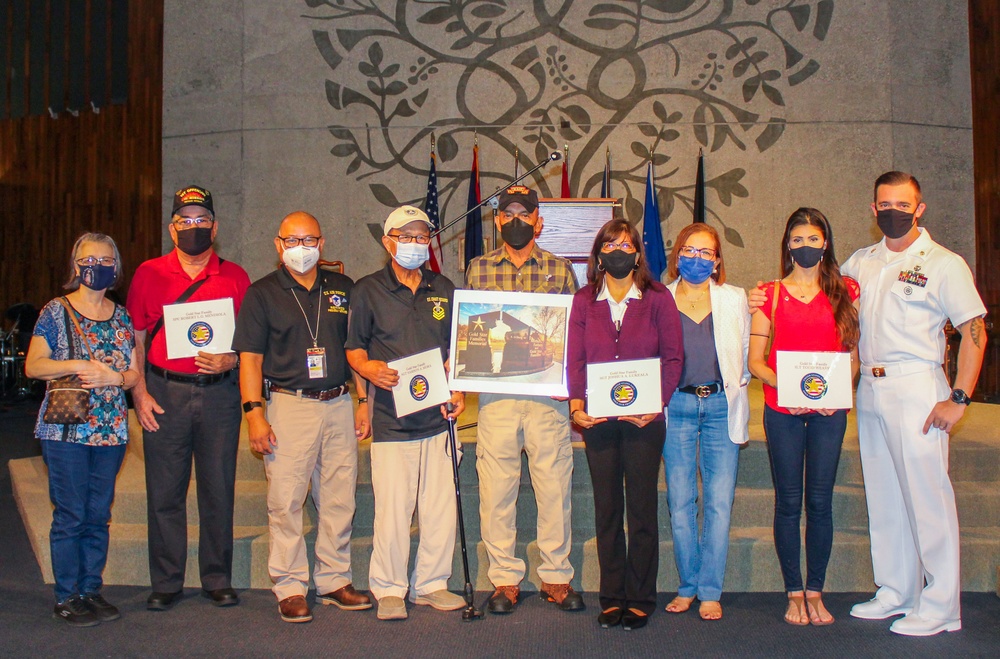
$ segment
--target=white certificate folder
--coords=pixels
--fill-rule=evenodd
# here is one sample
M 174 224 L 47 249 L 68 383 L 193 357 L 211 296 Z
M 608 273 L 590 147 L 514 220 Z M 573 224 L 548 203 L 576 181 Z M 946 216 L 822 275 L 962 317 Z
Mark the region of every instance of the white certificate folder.
M 777 351 L 778 406 L 789 408 L 828 409 L 850 409 L 852 405 L 852 378 L 850 352 L 809 352 Z
M 587 364 L 587 414 L 595 418 L 627 416 L 662 413 L 661 378 L 660 359 L 649 359 Z
M 234 307 L 232 297 L 212 300 L 168 305 L 164 306 L 164 327 L 168 359 L 195 357 L 199 352 L 216 353 L 231 353 L 235 324 Z
M 451 397 L 440 349 L 433 349 L 388 362 L 387 365 L 398 372 L 399 382 L 392 390 L 397 418 L 447 402 Z

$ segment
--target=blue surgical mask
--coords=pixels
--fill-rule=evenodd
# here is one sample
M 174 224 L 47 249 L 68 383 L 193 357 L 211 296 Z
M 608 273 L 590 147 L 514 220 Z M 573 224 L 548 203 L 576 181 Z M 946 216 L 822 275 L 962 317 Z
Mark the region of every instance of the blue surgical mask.
M 429 258 L 429 244 L 410 243 L 406 244 L 396 242 L 396 253 L 393 257 L 399 266 L 407 270 L 415 270 L 424 264 Z
M 680 256 L 678 260 L 678 270 L 681 277 L 687 282 L 693 284 L 701 284 L 709 278 L 715 269 L 716 264 L 714 260 L 706 260 L 699 257 L 694 257 Z
M 97 291 L 107 289 L 115 283 L 116 277 L 116 266 L 109 266 L 97 264 L 90 266 L 80 266 L 79 280 L 82 285 L 90 289 Z

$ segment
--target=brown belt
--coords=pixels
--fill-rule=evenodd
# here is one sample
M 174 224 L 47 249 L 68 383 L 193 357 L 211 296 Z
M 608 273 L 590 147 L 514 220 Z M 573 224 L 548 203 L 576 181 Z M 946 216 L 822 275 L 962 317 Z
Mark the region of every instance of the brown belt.
M 269 384 L 268 389 L 272 392 L 285 394 L 294 396 L 322 401 L 329 401 L 347 393 L 350 387 L 346 384 L 331 389 L 321 390 L 288 389 L 273 384 Z

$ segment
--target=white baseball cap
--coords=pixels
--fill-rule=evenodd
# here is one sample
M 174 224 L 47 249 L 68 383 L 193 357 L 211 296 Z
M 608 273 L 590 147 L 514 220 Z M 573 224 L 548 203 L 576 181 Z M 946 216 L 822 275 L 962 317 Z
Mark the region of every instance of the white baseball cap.
M 392 229 L 399 229 L 406 225 L 416 221 L 421 221 L 427 224 L 432 231 L 434 227 L 425 212 L 418 208 L 408 205 L 404 205 L 391 212 L 384 223 L 384 234 L 387 236 Z

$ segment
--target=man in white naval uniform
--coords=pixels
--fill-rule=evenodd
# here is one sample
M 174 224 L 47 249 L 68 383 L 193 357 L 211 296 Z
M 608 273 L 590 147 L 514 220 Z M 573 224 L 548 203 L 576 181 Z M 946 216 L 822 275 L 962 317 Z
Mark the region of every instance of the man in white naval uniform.
M 860 283 L 861 377 L 856 398 L 860 447 L 870 527 L 874 580 L 879 587 L 873 599 L 853 606 L 851 616 L 879 620 L 905 613 L 890 626 L 891 632 L 921 637 L 960 629 L 959 529 L 953 488 L 948 473 L 950 432 L 965 412 L 981 368 L 986 341 L 983 317 L 986 311 L 964 259 L 934 242 L 928 232 L 916 225 L 925 210 L 918 181 L 906 172 L 888 172 L 877 179 L 872 210 L 885 239 L 856 252 L 840 269 Z M 944 326 L 949 319 L 961 334 L 954 388 L 950 388 L 941 365 L 945 349 Z

